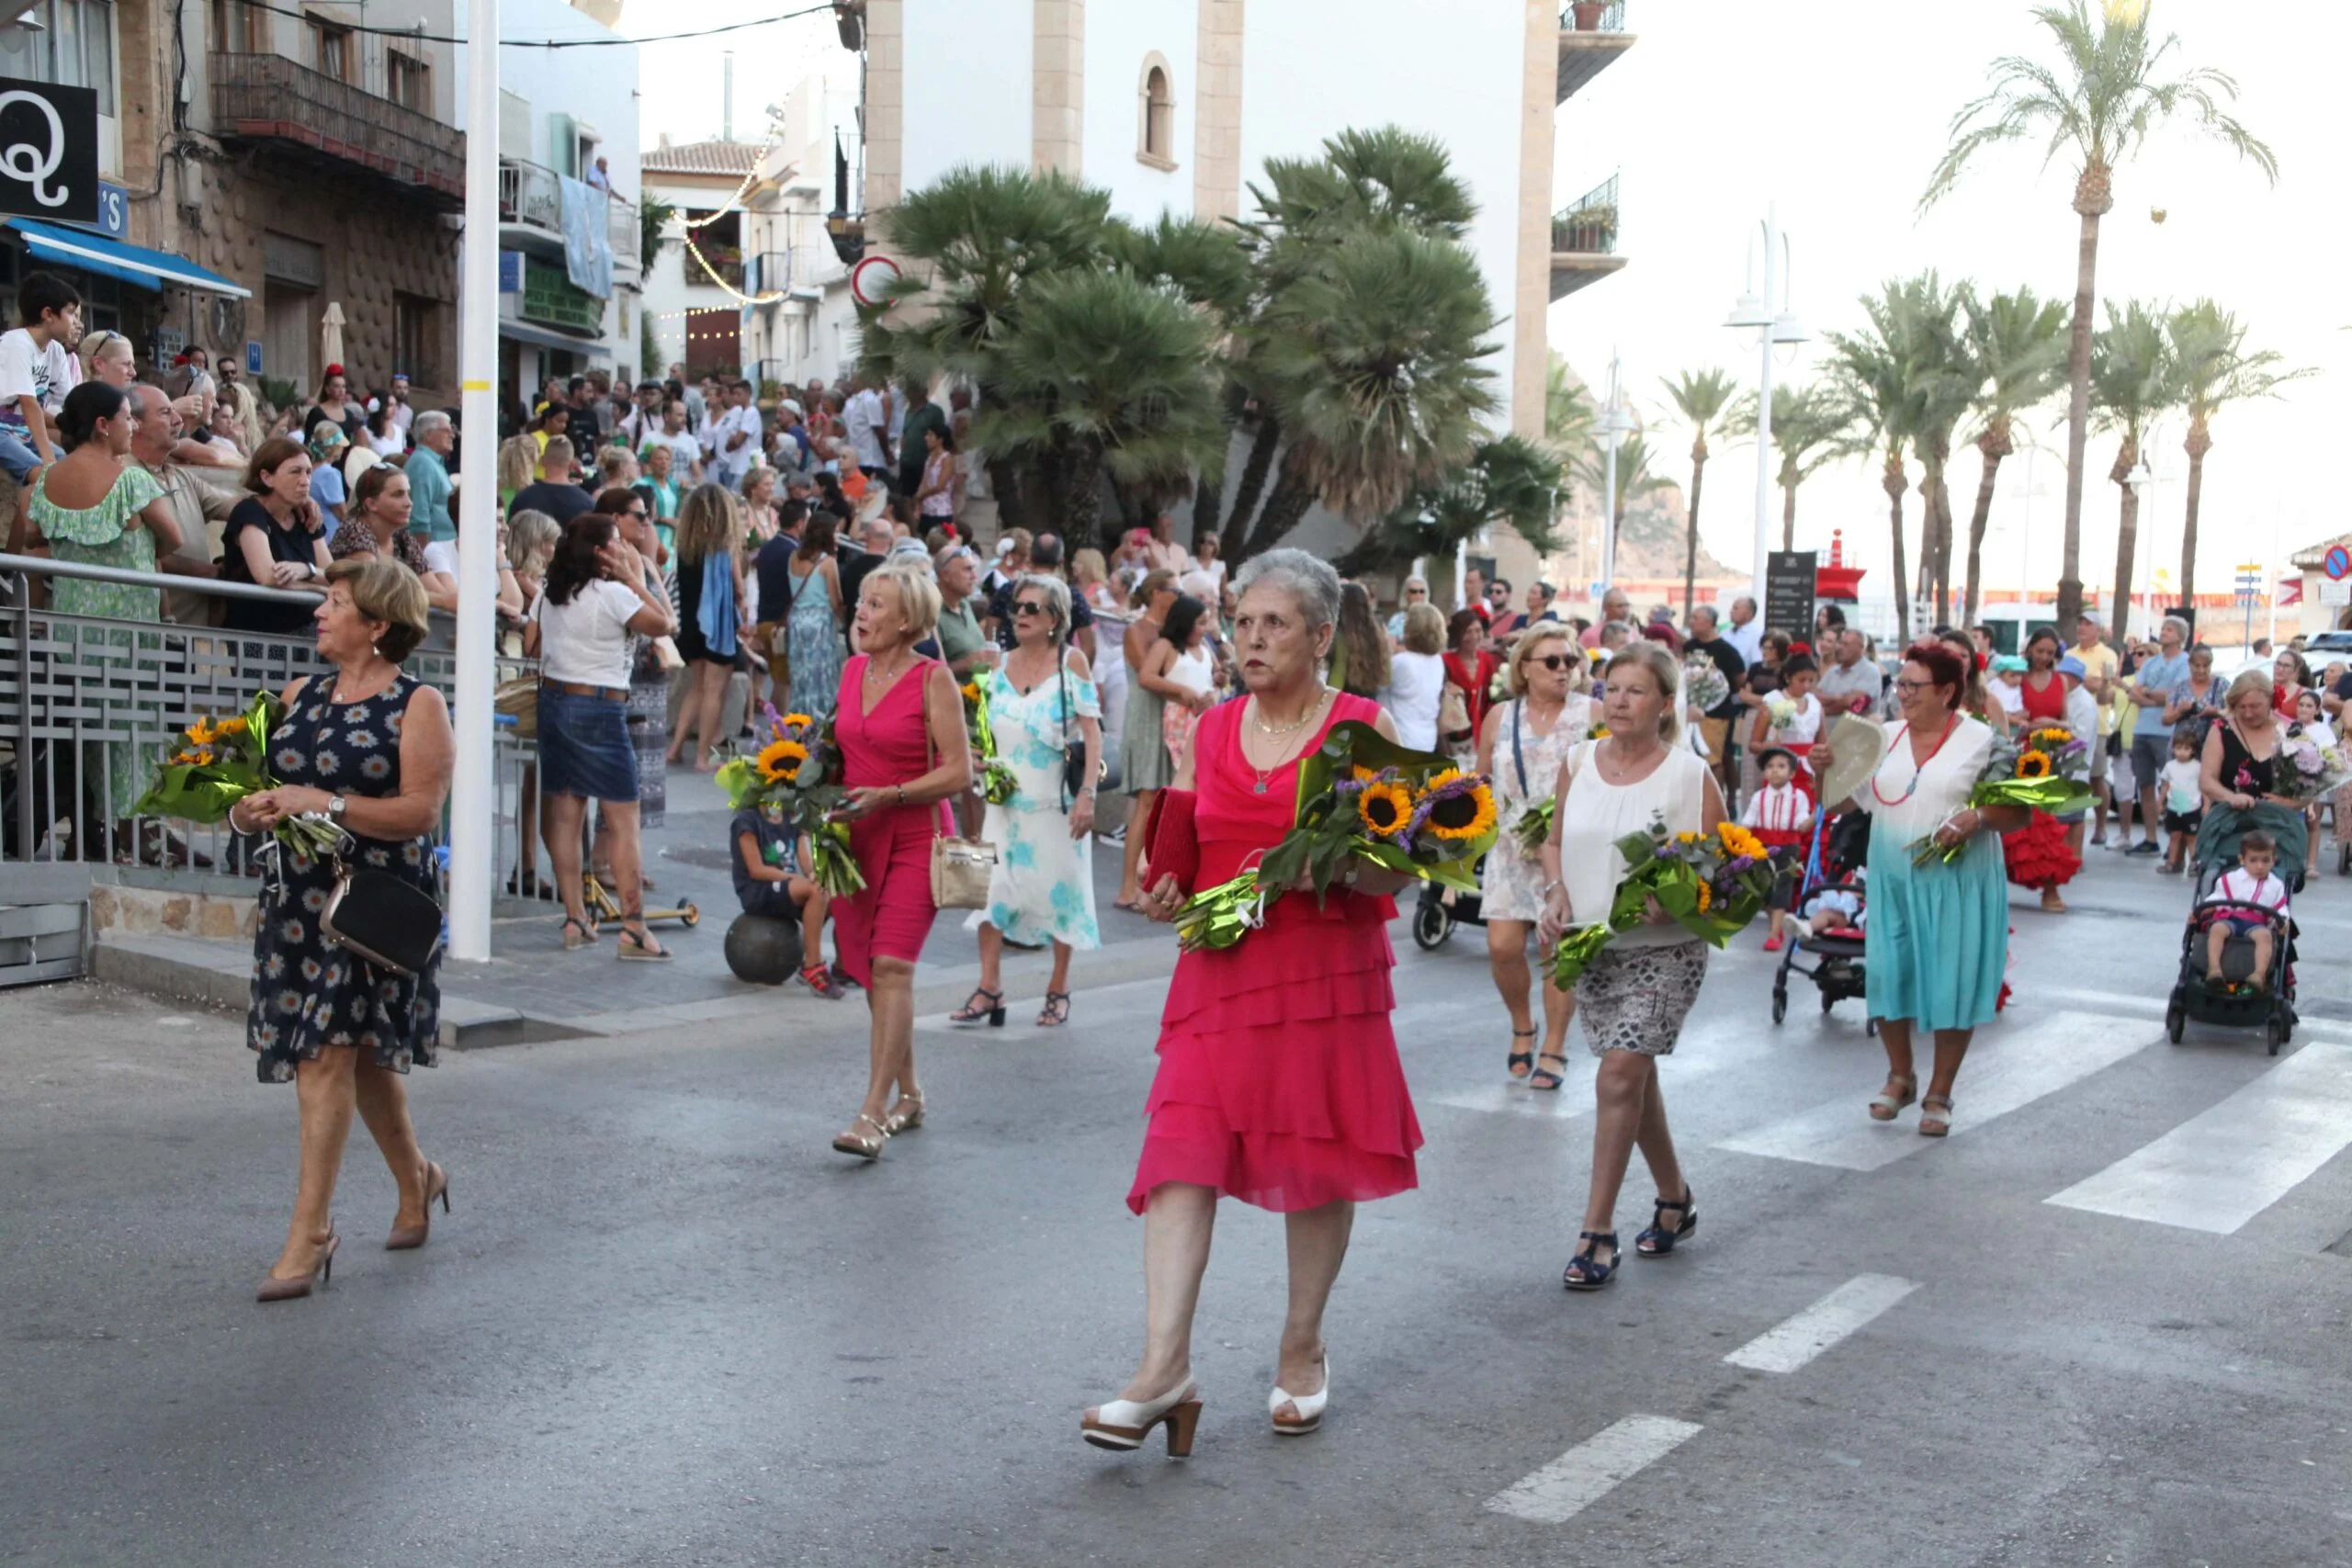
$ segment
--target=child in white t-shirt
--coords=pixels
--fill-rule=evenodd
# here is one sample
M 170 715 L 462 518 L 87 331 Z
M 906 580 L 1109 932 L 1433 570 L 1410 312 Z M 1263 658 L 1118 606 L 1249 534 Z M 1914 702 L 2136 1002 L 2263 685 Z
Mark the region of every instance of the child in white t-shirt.
M 2176 734 L 2172 741 L 2172 759 L 2160 771 L 2158 784 L 2165 827 L 2169 836 L 2165 870 L 2177 874 L 2185 863 L 2186 852 L 2202 825 L 2201 766 L 2194 741 L 2187 734 Z
M 2225 905 L 2259 908 L 2283 917 L 2289 913 L 2289 893 L 2284 882 L 2272 872 L 2276 863 L 2276 843 L 2267 832 L 2248 831 L 2240 841 L 2239 866 L 2220 875 L 2202 905 Z M 2250 912 L 2218 915 L 2209 926 L 2207 949 L 2209 982 L 2221 983 L 2223 949 L 2233 935 L 2245 935 L 2251 941 L 2254 956 L 2254 984 L 2256 989 L 2267 988 L 2274 937 L 2269 924 Z
M 56 460 L 53 419 L 74 382 L 71 349 L 80 337 L 80 296 L 71 284 L 51 273 L 37 271 L 27 274 L 17 294 L 21 325 L 0 335 L 0 465 L 21 485 L 34 468 Z

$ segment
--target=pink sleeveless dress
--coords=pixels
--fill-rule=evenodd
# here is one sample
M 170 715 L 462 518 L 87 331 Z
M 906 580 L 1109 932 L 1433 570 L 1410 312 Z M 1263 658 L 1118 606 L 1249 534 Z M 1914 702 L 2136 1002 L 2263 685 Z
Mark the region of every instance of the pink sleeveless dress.
M 1269 1210 L 1287 1212 L 1385 1196 L 1417 1185 L 1414 1154 L 1423 1141 L 1391 1032 L 1393 953 L 1385 927 L 1396 911 L 1393 900 L 1334 890 L 1323 908 L 1307 893 L 1286 894 L 1271 907 L 1266 923 L 1229 950 L 1184 953 L 1179 960 L 1163 1015 L 1159 1069 L 1147 1105 L 1148 1125 L 1128 1206 L 1140 1214 L 1153 1189 L 1165 1181 L 1196 1184 Z M 1295 802 L 1296 762 L 1270 775 L 1262 794 L 1239 749 L 1239 725 L 1247 704 L 1232 701 L 1204 715 L 1195 736 L 1199 888 L 1212 887 L 1239 874 L 1252 855 L 1272 848 L 1290 829 Z M 1327 722 L 1377 719 L 1377 704 L 1342 694 Z
M 863 987 L 872 986 L 871 964 L 876 956 L 917 961 L 935 916 L 930 887 L 930 841 L 943 825 L 943 805 L 884 808 L 850 824 L 851 850 L 867 886 L 858 894 L 831 905 L 836 955 L 843 970 Z M 889 787 L 917 778 L 933 767 L 925 728 L 922 694 L 935 660 L 920 660 L 881 697 L 869 715 L 864 709 L 865 655 L 847 660 L 837 692 L 834 722 L 846 787 Z

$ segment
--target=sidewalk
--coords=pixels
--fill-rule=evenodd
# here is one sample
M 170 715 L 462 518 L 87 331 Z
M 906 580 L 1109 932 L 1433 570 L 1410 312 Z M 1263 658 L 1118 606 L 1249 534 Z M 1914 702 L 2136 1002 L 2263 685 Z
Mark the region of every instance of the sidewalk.
M 676 955 L 668 964 L 617 962 L 612 928 L 593 946 L 567 953 L 561 945 L 560 905 L 506 897 L 507 865 L 497 870 L 492 960 L 485 964 L 442 964 L 444 1043 L 463 1046 L 635 1032 L 778 1010 L 780 1017 L 833 1007 L 796 984 L 770 987 L 737 980 L 726 966 L 722 942 L 738 909 L 729 868 L 727 803 L 708 775 L 673 773 L 663 824 L 645 833 L 645 866 L 658 886 L 645 897 L 649 910 L 693 903 L 700 919 L 691 930 L 673 920 L 654 922 L 652 931 Z M 249 943 L 148 935 L 100 943 L 93 967 L 96 977 L 139 989 L 242 1010 L 245 1005 L 251 958 Z M 1112 906 L 1119 874 L 1118 847 L 1097 841 L 1093 863 L 1103 949 L 1074 958 L 1074 974 L 1088 987 L 1164 975 L 1172 969 L 1176 948 L 1167 930 Z M 976 942 L 958 910 L 938 919 L 916 977 L 918 1013 L 957 1006 L 978 979 Z M 1050 954 L 1008 952 L 1004 969 L 1012 1003 L 1042 995 Z

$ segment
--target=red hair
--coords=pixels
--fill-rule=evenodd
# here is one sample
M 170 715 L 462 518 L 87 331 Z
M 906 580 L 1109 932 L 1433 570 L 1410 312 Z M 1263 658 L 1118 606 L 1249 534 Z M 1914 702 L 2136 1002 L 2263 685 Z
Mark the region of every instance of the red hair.
M 1957 709 L 1966 698 L 1970 673 L 1960 653 L 1939 640 L 1928 639 L 1917 642 L 1905 650 L 1904 662 L 1918 664 L 1927 671 L 1933 684 L 1938 687 L 1951 687 L 1954 694 L 1951 705 Z

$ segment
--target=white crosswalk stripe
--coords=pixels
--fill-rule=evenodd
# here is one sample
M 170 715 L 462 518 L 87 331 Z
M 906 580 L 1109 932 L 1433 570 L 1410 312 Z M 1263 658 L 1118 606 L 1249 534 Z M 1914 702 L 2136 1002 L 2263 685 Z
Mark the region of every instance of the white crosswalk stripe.
M 1636 1415 L 1623 1418 L 1490 1499 L 1484 1505 L 1489 1510 L 1540 1523 L 1563 1523 L 1703 1429 L 1699 1424 L 1653 1416 Z
M 2220 1102 L 2093 1176 L 2045 1200 L 2052 1204 L 2217 1234 L 2233 1234 L 2352 1144 L 2352 1045 L 2312 1043 Z
M 2073 1011 L 2045 1015 L 2024 1028 L 1979 1034 L 1958 1081 L 1951 1136 L 1962 1136 L 2138 1053 L 2161 1036 L 2154 1025 Z M 1890 1123 L 1873 1122 L 1866 1114 L 1867 1089 L 1858 1088 L 1804 1111 L 1715 1144 L 1718 1149 L 1854 1170 L 1873 1170 L 1931 1147 L 1935 1141 L 1917 1136 L 1914 1110 Z M 1923 1074 L 1932 1044 L 1923 1038 L 1914 1043 Z
M 1920 1287 L 1917 1282 L 1885 1275 L 1862 1275 L 1844 1283 L 1815 1303 L 1724 1358 L 1724 1362 L 1765 1372 L 1792 1373 L 1885 1313 Z

